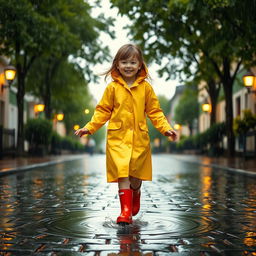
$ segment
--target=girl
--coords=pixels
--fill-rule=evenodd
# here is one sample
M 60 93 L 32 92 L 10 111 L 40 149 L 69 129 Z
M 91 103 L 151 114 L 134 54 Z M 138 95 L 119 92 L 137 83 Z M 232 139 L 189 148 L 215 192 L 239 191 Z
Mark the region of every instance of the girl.
M 90 122 L 86 124 L 83 128 L 76 131 L 74 135 L 82 136 L 86 134 L 93 134 L 108 121 L 106 153 L 107 177 L 107 182 L 118 182 L 121 213 L 117 220 L 117 224 L 128 224 L 132 223 L 132 217 L 138 213 L 140 208 L 140 188 L 143 180 L 152 180 L 152 168 L 150 143 L 146 118 L 146 114 L 153 124 L 163 135 L 171 137 L 172 140 L 176 140 L 177 134 L 170 126 L 161 109 L 157 98 L 151 86 L 146 80 L 148 76 L 147 68 L 143 60 L 142 52 L 136 45 L 130 44 L 126 44 L 119 49 L 113 61 L 111 68 L 105 73 L 106 77 L 110 75 L 113 80 L 106 88 L 102 98 L 96 108 L 93 116 Z

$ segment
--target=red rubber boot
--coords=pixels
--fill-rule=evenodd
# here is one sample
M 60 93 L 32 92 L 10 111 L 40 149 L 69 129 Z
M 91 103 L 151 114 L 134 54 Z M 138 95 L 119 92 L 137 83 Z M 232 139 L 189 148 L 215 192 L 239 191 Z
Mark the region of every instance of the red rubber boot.
M 133 189 L 130 185 L 131 190 L 132 188 L 133 194 L 133 198 L 132 213 L 133 216 L 137 215 L 138 211 L 139 212 L 140 208 L 140 204 L 141 190 L 140 192 L 141 183 L 140 185 L 137 189 Z
M 132 205 L 133 193 L 132 189 L 120 189 L 119 192 L 119 196 L 121 208 L 121 213 L 119 217 L 117 219 L 117 223 L 120 224 L 131 224 L 132 222 Z

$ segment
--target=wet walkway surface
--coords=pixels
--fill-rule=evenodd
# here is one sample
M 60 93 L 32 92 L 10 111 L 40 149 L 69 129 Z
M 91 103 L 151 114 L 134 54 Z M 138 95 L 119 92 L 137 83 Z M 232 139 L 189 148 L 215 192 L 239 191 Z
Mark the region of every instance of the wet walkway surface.
M 25 172 L 20 172 L 0 177 L 0 255 L 90 255 L 94 256 L 134 255 L 157 256 L 174 255 L 256 255 L 256 181 L 254 177 L 219 169 L 190 162 L 185 162 L 168 155 L 157 155 L 153 156 L 154 176 L 153 182 L 143 182 L 141 211 L 134 219 L 134 223 L 126 227 L 119 227 L 115 222 L 119 212 L 119 203 L 117 195 L 117 184 L 106 184 L 105 173 L 105 155 L 95 155 L 91 157 L 87 155 L 83 158 L 52 165 L 35 168 Z

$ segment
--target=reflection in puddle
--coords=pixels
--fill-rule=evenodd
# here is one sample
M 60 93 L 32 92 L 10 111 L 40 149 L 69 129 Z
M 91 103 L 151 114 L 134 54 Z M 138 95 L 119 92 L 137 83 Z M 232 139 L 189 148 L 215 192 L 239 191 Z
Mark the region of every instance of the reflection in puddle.
M 138 224 L 134 223 L 131 225 L 130 225 L 122 227 L 123 226 L 118 227 L 116 235 L 117 237 L 118 242 L 120 246 L 120 253 L 123 253 L 120 255 L 125 255 L 125 253 L 139 253 L 136 255 L 140 255 L 140 227 Z M 137 254 L 132 254 L 135 255 Z

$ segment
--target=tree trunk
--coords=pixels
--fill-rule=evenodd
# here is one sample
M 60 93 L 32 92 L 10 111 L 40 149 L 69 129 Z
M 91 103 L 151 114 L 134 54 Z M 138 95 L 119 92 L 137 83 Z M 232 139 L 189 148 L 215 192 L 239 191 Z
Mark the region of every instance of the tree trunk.
M 24 106 L 25 86 L 25 79 L 28 71 L 34 61 L 36 57 L 37 56 L 32 56 L 28 62 L 28 57 L 25 52 L 21 57 L 20 51 L 21 52 L 20 46 L 17 42 L 16 44 L 15 51 L 15 56 L 17 72 L 17 89 L 18 89 L 16 97 L 17 101 L 18 115 L 18 122 L 17 143 L 17 154 L 21 157 L 24 153 Z
M 216 111 L 217 113 L 216 108 L 216 101 L 211 101 L 212 111 L 211 109 L 210 120 L 210 127 L 214 124 L 216 123 Z
M 233 113 L 232 94 L 232 86 L 231 84 L 227 84 L 225 85 L 224 86 L 225 96 L 226 104 L 225 108 L 226 112 L 226 128 L 228 143 L 228 156 L 234 156 L 235 150 L 235 139 L 233 129 Z
M 45 88 L 43 98 L 45 106 L 45 117 L 50 120 L 51 118 L 52 120 L 52 85 L 51 81 L 52 81 L 55 74 L 62 60 L 61 58 L 56 60 L 49 58 L 48 60 L 48 64 L 45 75 L 44 88 Z
M 212 110 L 211 109 L 210 120 L 210 126 L 211 126 L 216 123 L 216 111 L 218 96 L 219 96 L 220 86 L 213 80 L 215 79 L 212 79 L 208 81 L 208 93 L 210 97 Z
M 192 136 L 193 134 L 193 125 L 192 124 L 188 124 L 189 131 L 189 135 Z
M 233 130 L 233 81 L 234 81 L 231 77 L 230 73 L 230 69 L 231 69 L 229 61 L 226 59 L 224 59 L 223 64 L 224 69 L 223 78 L 223 85 L 225 96 L 225 106 L 226 114 L 225 112 L 226 120 L 226 129 L 228 144 L 228 152 L 227 152 L 229 157 L 234 156 L 235 152 L 235 138 Z
M 51 91 L 50 76 L 49 78 L 50 74 L 50 73 L 48 69 L 45 75 L 45 91 L 44 96 L 45 112 L 45 116 L 49 121 L 52 117 L 52 113 L 51 102 Z
M 18 112 L 18 121 L 17 142 L 17 155 L 19 156 L 23 155 L 24 151 L 24 121 L 23 123 L 24 117 L 24 103 L 25 87 L 24 89 L 25 80 L 24 71 L 21 63 L 20 46 L 18 42 L 16 42 L 15 49 L 15 55 L 17 74 L 17 90 L 18 90 L 16 95 Z
M 225 105 L 226 114 L 225 112 L 226 120 L 226 130 L 228 142 L 228 156 L 234 156 L 235 152 L 235 138 L 233 130 L 233 84 L 242 62 L 241 58 L 237 63 L 236 68 L 231 68 L 231 62 L 229 58 L 227 56 L 222 59 L 223 68 L 223 72 L 219 67 L 218 64 L 211 58 L 209 57 L 207 53 L 206 54 L 207 56 L 211 62 L 217 73 L 223 85 L 225 95 L 225 99 L 226 107 Z M 231 70 L 235 70 L 232 76 L 231 75 Z
M 18 117 L 18 124 L 17 143 L 17 153 L 19 156 L 23 155 L 24 151 L 24 105 L 25 85 L 25 76 L 20 63 L 17 63 L 16 68 L 17 66 L 18 91 L 16 97 L 17 97 Z

